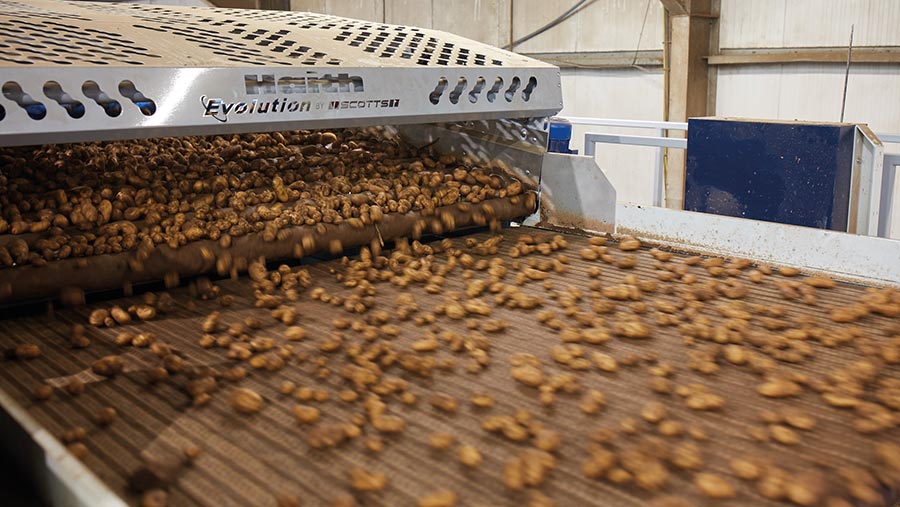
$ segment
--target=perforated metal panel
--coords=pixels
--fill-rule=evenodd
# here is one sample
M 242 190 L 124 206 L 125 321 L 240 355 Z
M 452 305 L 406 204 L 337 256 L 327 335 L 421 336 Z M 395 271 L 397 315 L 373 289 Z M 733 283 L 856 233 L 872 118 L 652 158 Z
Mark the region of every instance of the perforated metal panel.
M 114 32 L 95 29 L 84 30 L 67 22 L 54 19 L 38 19 L 14 18 L 0 22 L 1 33 L 0 40 L 0 61 L 21 65 L 36 65 L 49 64 L 66 65 L 79 64 L 108 65 L 112 64 L 143 65 L 150 60 L 162 57 Z
M 558 68 L 534 60 L 444 32 L 306 13 L 41 0 L 28 1 L 0 0 L 0 145 L 93 140 L 164 135 L 258 131 L 303 128 L 549 116 L 562 108 Z

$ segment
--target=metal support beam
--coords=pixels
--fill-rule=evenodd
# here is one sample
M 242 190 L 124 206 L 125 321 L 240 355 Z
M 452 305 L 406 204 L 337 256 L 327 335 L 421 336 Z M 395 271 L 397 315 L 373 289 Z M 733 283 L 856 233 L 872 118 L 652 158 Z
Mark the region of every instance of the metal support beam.
M 684 149 L 688 146 L 686 139 L 673 138 L 667 137 L 612 134 L 590 133 L 586 133 L 584 139 L 584 155 L 591 157 L 595 156 L 596 150 L 595 143 L 600 142 L 610 144 L 616 144 Z
M 661 0 L 666 10 L 666 31 L 665 36 L 667 47 L 665 121 L 685 122 L 691 117 L 705 116 L 711 113 L 708 109 L 709 104 L 710 76 L 707 58 L 712 52 L 711 47 L 718 39 L 715 35 L 718 25 L 716 15 L 718 0 Z M 666 207 L 683 209 L 685 172 L 685 151 L 666 152 L 665 189 Z M 684 136 L 678 131 L 675 136 Z
M 587 117 L 566 116 L 562 118 L 574 124 L 581 125 L 589 125 L 613 127 L 638 128 L 660 130 L 677 130 L 686 131 L 689 125 L 685 122 L 674 122 L 652 121 L 614 119 Z M 894 136 L 899 139 L 900 136 Z
M 747 50 L 746 49 L 722 50 L 716 54 L 711 54 L 707 59 L 707 64 L 713 66 L 730 65 L 776 64 L 791 63 L 846 63 L 847 57 L 847 48 L 818 48 L 814 49 L 774 48 Z M 900 63 L 900 50 L 893 48 L 853 48 L 853 63 L 876 63 L 895 64 Z
M 661 0 L 662 5 L 668 14 L 673 15 L 687 15 L 689 12 L 689 0 Z
M 894 228 L 893 217 L 894 211 L 900 202 L 894 203 L 894 190 L 900 169 L 900 154 L 885 155 L 883 162 L 883 167 L 881 189 L 878 236 L 900 238 L 898 234 L 892 234 Z
M 638 52 L 632 51 L 569 52 L 537 53 L 519 53 L 563 68 L 574 68 L 607 69 L 661 67 L 663 62 L 663 52 L 659 50 L 643 50 Z

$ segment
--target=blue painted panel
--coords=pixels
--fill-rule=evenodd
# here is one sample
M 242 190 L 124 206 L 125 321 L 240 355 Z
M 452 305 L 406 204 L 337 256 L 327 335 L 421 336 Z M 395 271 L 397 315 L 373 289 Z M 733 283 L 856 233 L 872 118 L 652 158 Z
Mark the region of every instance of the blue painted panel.
M 685 209 L 695 211 L 826 229 L 845 230 L 847 222 L 854 136 L 854 127 L 843 124 L 820 124 L 699 118 L 689 120 L 685 194 Z

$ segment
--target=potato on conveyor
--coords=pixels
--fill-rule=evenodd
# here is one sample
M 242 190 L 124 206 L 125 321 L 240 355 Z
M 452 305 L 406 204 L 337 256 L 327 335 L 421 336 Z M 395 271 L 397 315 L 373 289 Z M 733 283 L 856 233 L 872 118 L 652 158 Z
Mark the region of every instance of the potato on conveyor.
M 869 288 L 791 269 L 753 265 L 752 260 L 694 256 L 652 245 L 651 238 L 586 237 L 526 227 L 486 230 L 534 210 L 529 184 L 468 157 L 433 153 L 366 130 L 338 130 L 172 139 L 13 149 L 12 174 L 48 176 L 21 182 L 0 213 L 8 228 L 0 233 L 0 282 L 29 274 L 23 291 L 53 288 L 81 301 L 97 298 L 71 283 L 100 277 L 127 291 L 81 307 L 54 309 L 54 316 L 19 314 L 0 324 L 0 388 L 130 505 L 359 505 L 481 505 L 673 507 L 715 505 L 843 505 L 882 501 L 882 492 L 900 488 L 900 380 L 900 290 Z M 177 479 L 128 487 L 144 448 L 178 465 Z M 138 281 L 167 279 L 171 288 L 151 294 Z M 474 225 L 486 228 L 452 235 L 450 230 Z

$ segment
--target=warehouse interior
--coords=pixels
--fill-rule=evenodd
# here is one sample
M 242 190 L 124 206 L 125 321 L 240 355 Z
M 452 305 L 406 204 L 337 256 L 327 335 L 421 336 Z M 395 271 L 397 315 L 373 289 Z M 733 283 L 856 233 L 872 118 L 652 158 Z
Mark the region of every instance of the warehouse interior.
M 900 507 L 900 2 L 893 0 L 176 0 L 0 0 L 0 505 L 14 507 L 303 507 L 458 506 L 599 507 Z

